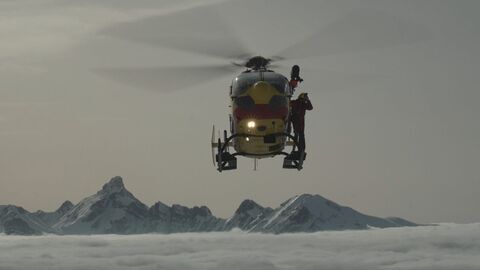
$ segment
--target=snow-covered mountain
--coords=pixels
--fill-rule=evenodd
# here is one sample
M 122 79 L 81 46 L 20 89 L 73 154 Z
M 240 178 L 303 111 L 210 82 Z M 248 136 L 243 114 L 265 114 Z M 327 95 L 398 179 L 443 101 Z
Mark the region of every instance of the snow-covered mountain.
M 29 235 L 33 235 L 45 233 L 54 233 L 56 232 L 35 215 L 27 211 L 21 207 L 16 206 L 12 205 L 0 205 L 0 232 L 7 234 Z
M 145 233 L 156 232 L 161 233 L 210 231 L 219 229 L 224 221 L 213 216 L 211 212 L 206 206 L 189 208 L 184 206 L 174 204 L 170 207 L 160 202 L 158 202 L 149 208 L 130 193 L 125 187 L 121 177 L 114 177 L 109 182 L 104 185 L 102 189 L 95 194 L 84 199 L 61 217 L 58 222 L 53 225 L 53 228 L 66 234 L 102 234 L 106 233 L 123 234 Z
M 136 198 L 125 188 L 122 178 L 117 176 L 113 178 L 107 183 L 95 194 L 84 199 L 63 215 L 53 226 L 53 228 L 66 234 L 97 234 L 108 233 L 121 234 L 144 233 L 144 222 L 148 214 L 148 207 L 141 202 Z
M 55 211 L 53 212 L 47 212 L 40 210 L 37 211 L 32 214 L 42 221 L 45 225 L 50 226 L 51 226 L 57 222 L 60 218 L 74 207 L 73 203 L 67 200 Z
M 384 219 L 363 214 L 349 207 L 342 206 L 319 195 L 303 194 L 304 195 L 295 196 L 284 202 L 279 207 L 256 223 L 250 230 L 256 232 L 278 233 L 293 232 L 312 232 L 324 230 L 366 229 L 370 227 L 384 228 L 389 227 L 414 226 L 415 224 L 399 218 L 390 218 Z
M 261 206 L 252 200 L 247 199 L 242 202 L 232 217 L 227 220 L 223 228 L 225 230 L 230 230 L 234 228 L 238 228 L 242 230 L 249 231 L 256 227 L 260 223 L 270 216 L 274 209 L 267 207 L 266 208 Z
M 380 218 L 362 214 L 351 208 L 339 205 L 319 195 L 304 194 L 290 198 L 275 209 L 264 207 L 251 200 L 244 200 L 237 209 L 232 217 L 226 220 L 215 217 L 206 206 L 194 207 L 190 208 L 175 204 L 170 207 L 159 201 L 149 208 L 134 196 L 125 188 L 122 178 L 117 176 L 113 178 L 108 182 L 95 194 L 85 198 L 75 205 L 68 201 L 64 202 L 55 212 L 49 212 L 39 211 L 31 213 L 20 207 L 11 205 L 0 206 L 0 233 L 29 235 L 46 233 L 67 234 L 111 234 L 162 233 L 228 231 L 237 228 L 250 232 L 282 233 L 289 232 L 310 232 L 326 230 L 365 229 L 371 227 L 386 227 L 415 226 L 416 224 L 400 218 Z

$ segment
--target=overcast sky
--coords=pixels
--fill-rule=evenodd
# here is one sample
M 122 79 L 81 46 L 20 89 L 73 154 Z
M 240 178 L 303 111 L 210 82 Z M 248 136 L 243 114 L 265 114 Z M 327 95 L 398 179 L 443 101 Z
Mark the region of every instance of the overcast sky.
M 128 189 L 144 202 L 180 203 L 189 206 L 206 204 L 218 216 L 229 217 L 243 199 L 250 198 L 265 206 L 275 206 L 290 197 L 302 193 L 318 194 L 368 214 L 380 216 L 399 216 L 418 222 L 452 221 L 457 222 L 479 221 L 480 159 L 480 73 L 480 25 L 478 1 L 407 0 L 403 1 L 378 0 L 286 1 L 201 1 L 105 0 L 101 1 L 45 0 L 4 1 L 0 2 L 0 204 L 17 204 L 31 210 L 54 210 L 67 198 L 75 202 L 95 192 L 112 176 L 121 175 Z M 267 56 L 279 54 L 287 58 L 277 70 L 288 76 L 291 64 L 300 64 L 305 81 L 299 91 L 308 91 L 315 109 L 307 115 L 306 129 L 308 158 L 302 172 L 282 170 L 282 158 L 262 160 L 254 173 L 252 160 L 240 158 L 238 171 L 218 173 L 212 165 L 209 144 L 212 125 L 228 128 L 228 87 L 235 73 L 219 72 L 218 76 L 204 74 L 165 79 L 164 67 L 229 63 L 222 59 L 181 51 L 182 43 L 167 43 L 163 37 L 177 34 L 184 34 L 218 38 L 219 49 L 235 48 L 235 44 L 226 46 L 232 35 L 252 52 Z M 106 70 L 130 70 L 131 74 L 101 72 Z M 189 28 L 188 23 L 193 21 L 198 28 Z M 213 47 L 199 42 L 199 48 Z

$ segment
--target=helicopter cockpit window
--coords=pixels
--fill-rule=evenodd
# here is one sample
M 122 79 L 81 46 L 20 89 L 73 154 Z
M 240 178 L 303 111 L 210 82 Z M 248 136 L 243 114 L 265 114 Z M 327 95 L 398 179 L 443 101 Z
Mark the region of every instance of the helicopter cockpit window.
M 232 97 L 236 97 L 241 95 L 245 93 L 250 87 L 258 81 L 265 81 L 272 85 L 278 91 L 282 94 L 284 94 L 288 96 L 292 95 L 290 86 L 288 80 L 283 76 L 277 73 L 271 72 L 264 72 L 261 74 L 257 72 L 250 73 L 244 73 L 234 79 L 232 83 L 231 94 Z
M 264 80 L 271 84 L 276 89 L 282 94 L 286 94 L 287 96 L 291 96 L 291 91 L 289 83 L 287 79 L 283 76 L 277 73 L 270 73 L 266 72 L 268 73 L 264 73 Z
M 244 73 L 234 79 L 232 83 L 231 96 L 234 97 L 244 94 L 255 82 L 259 81 L 259 74 L 257 73 Z

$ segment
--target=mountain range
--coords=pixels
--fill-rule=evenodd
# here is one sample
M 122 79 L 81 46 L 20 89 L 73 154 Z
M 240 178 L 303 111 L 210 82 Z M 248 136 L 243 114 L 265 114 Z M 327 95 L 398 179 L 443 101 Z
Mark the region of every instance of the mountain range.
M 341 230 L 396 227 L 407 226 L 417 226 L 417 224 L 398 217 L 390 218 L 381 218 L 363 214 L 349 207 L 342 206 L 319 195 L 304 194 L 295 196 L 285 201 L 277 208 L 264 207 L 251 200 L 244 200 L 232 216 L 227 220 L 213 216 L 208 207 L 204 206 L 190 208 L 175 204 L 168 206 L 159 201 L 149 208 L 126 189 L 121 177 L 116 176 L 106 183 L 97 193 L 85 198 L 75 205 L 69 201 L 65 201 L 55 212 L 45 212 L 40 210 L 32 213 L 18 206 L 10 205 L 0 205 L 0 233 L 16 235 L 38 235 L 47 233 L 58 234 L 125 234 L 199 232 L 228 231 L 237 228 L 244 231 L 253 232 L 273 233 L 312 232 L 324 230 Z

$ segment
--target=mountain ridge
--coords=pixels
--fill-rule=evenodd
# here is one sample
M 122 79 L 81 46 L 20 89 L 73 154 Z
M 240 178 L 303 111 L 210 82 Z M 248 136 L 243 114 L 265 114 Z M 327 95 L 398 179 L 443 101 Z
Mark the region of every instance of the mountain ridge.
M 121 234 L 198 232 L 229 231 L 235 228 L 249 232 L 275 233 L 312 232 L 326 230 L 341 230 L 379 228 L 407 226 L 417 226 L 417 224 L 398 217 L 381 218 L 363 214 L 349 207 L 340 205 L 319 195 L 303 194 L 294 196 L 285 201 L 276 208 L 264 207 L 250 199 L 243 200 L 230 219 L 224 219 L 214 216 L 207 206 L 195 206 L 191 208 L 177 204 L 167 205 L 159 201 L 149 207 L 143 203 L 127 190 L 120 175 L 112 178 L 96 193 L 86 197 L 76 204 L 67 200 L 56 210 L 52 212 L 45 212 L 41 210 L 31 213 L 21 207 L 12 205 L 0 205 L 0 233 L 19 235 L 38 235 L 46 233 L 61 234 Z

